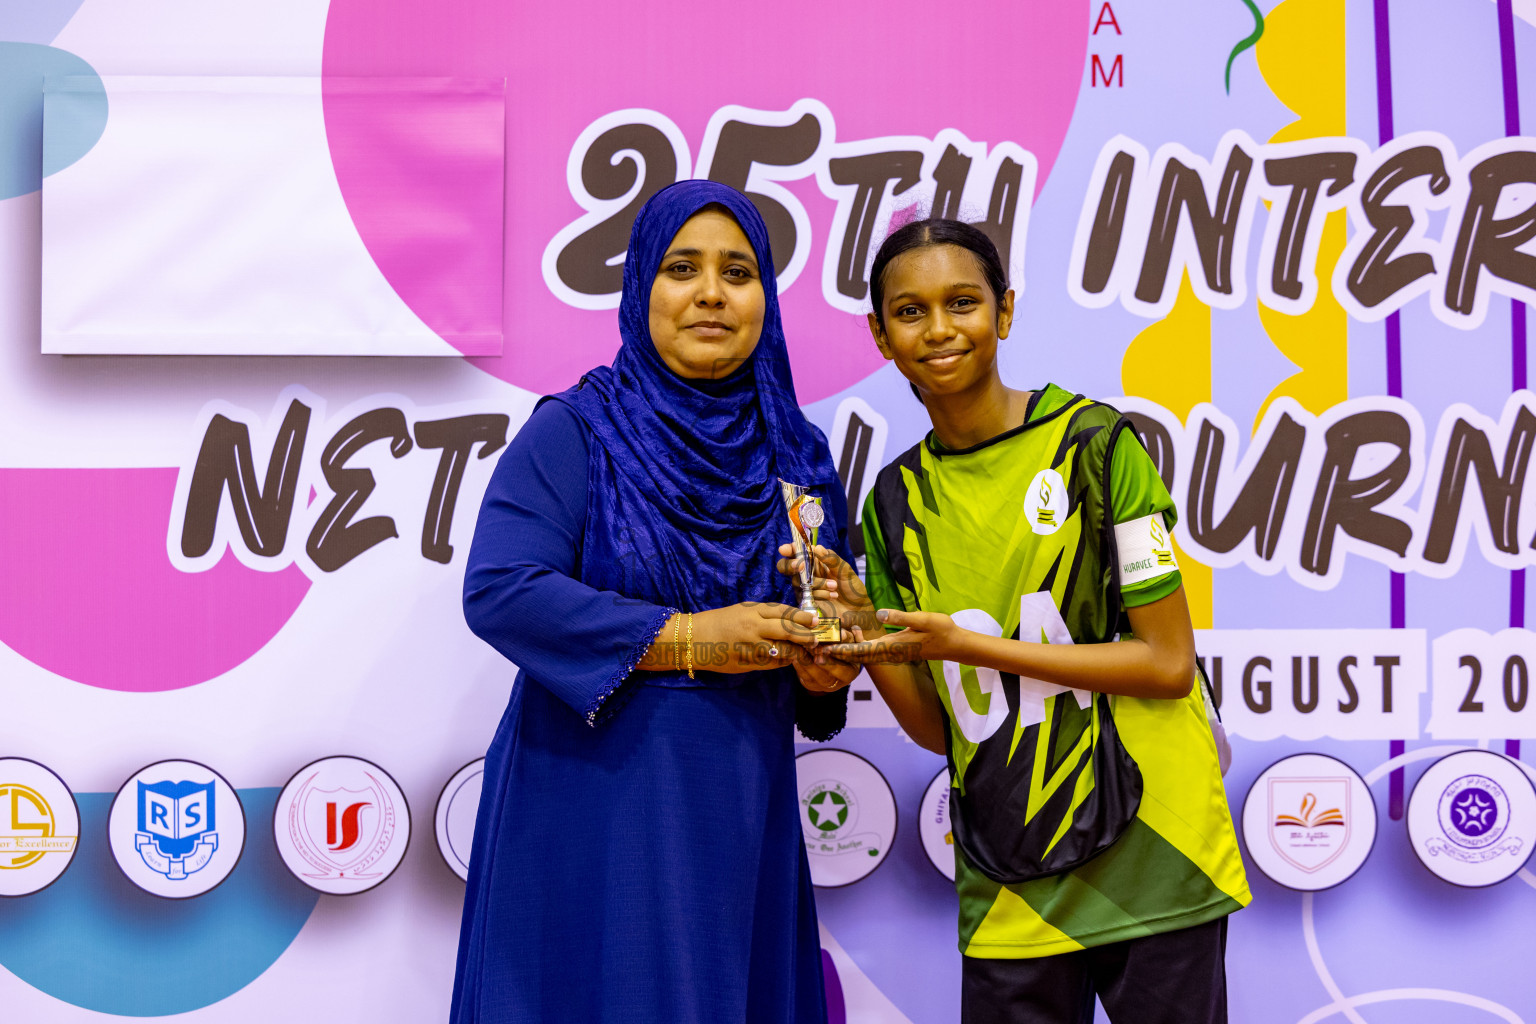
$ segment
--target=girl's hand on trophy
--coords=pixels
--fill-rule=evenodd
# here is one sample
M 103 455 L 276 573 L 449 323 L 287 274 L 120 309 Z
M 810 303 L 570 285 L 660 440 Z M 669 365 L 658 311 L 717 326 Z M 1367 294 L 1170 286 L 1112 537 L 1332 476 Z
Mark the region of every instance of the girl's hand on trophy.
M 911 612 L 892 609 L 883 609 L 876 613 L 876 620 L 883 625 L 902 627 L 896 632 L 887 632 L 864 641 L 864 632 L 856 627 L 853 631 L 858 642 L 823 646 L 822 652 L 829 656 L 861 664 L 883 664 L 941 660 L 962 661 L 965 630 L 955 624 L 949 615 L 935 612 Z

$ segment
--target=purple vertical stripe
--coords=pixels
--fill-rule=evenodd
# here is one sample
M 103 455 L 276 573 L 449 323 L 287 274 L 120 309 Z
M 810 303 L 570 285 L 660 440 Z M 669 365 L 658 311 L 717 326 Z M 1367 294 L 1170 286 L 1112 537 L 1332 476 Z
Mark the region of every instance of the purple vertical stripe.
M 1389 0 L 1373 0 L 1378 131 L 1379 145 L 1391 141 L 1394 136 L 1390 38 Z M 1400 317 L 1395 311 L 1387 317 L 1385 328 L 1387 392 L 1394 397 L 1402 397 Z M 1403 629 L 1406 617 L 1405 576 L 1392 572 L 1390 580 L 1390 626 Z M 1390 772 L 1388 811 L 1390 820 L 1401 820 L 1403 813 L 1404 773 L 1400 768 Z M 1406 741 L 1392 740 L 1389 748 L 1391 757 L 1401 756 L 1406 750 Z
M 1512 0 L 1497 0 L 1505 129 L 1506 136 L 1519 136 L 1520 130 L 1519 94 L 1512 6 Z M 1525 304 L 1511 300 L 1511 350 L 1512 390 L 1520 390 L 1528 386 Z
M 1402 396 L 1401 341 L 1400 313 L 1392 312 L 1385 321 L 1387 394 L 1396 397 Z
M 1520 135 L 1519 99 L 1512 0 L 1497 0 L 1505 124 L 1506 136 Z M 1528 380 L 1527 365 L 1526 307 L 1522 302 L 1511 300 L 1511 354 L 1512 390 L 1526 389 Z M 1509 624 L 1511 628 L 1525 628 L 1525 570 L 1517 570 L 1511 573 Z M 1505 740 L 1505 752 L 1509 757 L 1519 759 L 1521 746 L 1520 740 Z
M 1497 0 L 1505 121 L 1506 136 L 1518 136 L 1520 132 L 1518 81 L 1516 73 L 1516 62 L 1512 0 Z
M 1390 40 L 1389 0 L 1374 0 L 1376 82 L 1379 144 L 1384 145 L 1394 138 L 1394 126 Z M 1401 341 L 1399 316 L 1394 312 L 1386 320 L 1386 333 L 1387 388 L 1389 396 L 1400 397 L 1402 392 L 1401 369 Z
M 830 953 L 824 947 L 821 951 L 821 961 L 823 974 L 825 998 L 827 1007 L 827 1024 L 846 1024 L 847 1020 L 846 1002 L 837 969 Z
M 1402 768 L 1394 768 L 1390 774 L 1389 781 L 1388 811 L 1390 820 L 1402 820 L 1404 812 L 1404 773 Z M 1406 750 L 1406 741 L 1392 739 L 1389 743 L 1389 757 L 1395 758 L 1404 754 Z
M 1525 628 L 1525 569 L 1511 571 L 1509 624 L 1511 628 Z M 1520 740 L 1505 740 L 1505 754 L 1511 758 L 1519 759 L 1521 746 Z M 1521 315 L 1522 327 L 1524 306 L 1517 303 L 1516 308 Z M 1516 386 L 1522 387 L 1523 383 Z
M 1384 144 L 1394 138 L 1390 42 L 1389 0 L 1374 0 L 1375 44 L 1379 144 Z
M 1526 305 L 1518 300 L 1511 300 L 1511 344 L 1512 366 L 1512 390 L 1520 390 L 1528 387 L 1526 335 Z
M 1400 573 L 1392 573 L 1390 583 L 1390 626 L 1395 629 L 1405 628 L 1406 597 L 1405 590 L 1406 576 Z M 1395 768 L 1390 774 L 1388 807 L 1389 819 L 1394 821 L 1401 820 L 1404 814 L 1404 793 L 1405 787 L 1404 772 L 1402 768 Z M 1406 752 L 1406 741 L 1392 739 L 1389 746 L 1389 757 L 1397 758 Z
M 1394 125 L 1390 37 L 1389 0 L 1374 0 L 1376 84 L 1378 121 L 1378 142 L 1382 146 L 1394 138 Z M 1396 312 L 1387 317 L 1386 332 L 1387 390 L 1389 395 L 1398 397 L 1402 395 L 1400 318 Z

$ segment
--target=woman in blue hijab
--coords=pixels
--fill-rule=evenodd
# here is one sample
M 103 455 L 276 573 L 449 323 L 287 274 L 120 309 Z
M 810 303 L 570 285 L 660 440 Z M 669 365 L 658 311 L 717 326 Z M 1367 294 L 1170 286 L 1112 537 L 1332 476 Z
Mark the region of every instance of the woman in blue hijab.
M 777 478 L 808 486 L 824 498 L 832 546 L 845 550 L 846 502 L 823 436 L 802 415 L 794 398 L 766 229 L 750 200 L 718 183 L 686 180 L 655 194 L 635 220 L 624 269 L 616 360 L 540 404 L 503 455 L 484 498 L 466 573 L 463 605 L 470 628 L 521 669 L 488 755 L 467 889 L 451 1019 L 454 1023 L 801 1024 L 826 1020 L 818 932 L 799 819 L 792 728 L 812 739 L 828 739 L 843 726 L 851 666 L 799 658 L 809 622 L 774 563 L 790 529 Z

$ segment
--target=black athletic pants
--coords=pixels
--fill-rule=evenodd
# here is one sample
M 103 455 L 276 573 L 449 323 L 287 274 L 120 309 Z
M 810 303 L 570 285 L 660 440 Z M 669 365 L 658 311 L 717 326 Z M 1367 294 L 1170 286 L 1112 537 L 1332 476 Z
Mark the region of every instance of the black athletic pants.
M 1047 957 L 1020 959 L 986 959 L 963 957 L 961 1022 L 965 1024 L 1092 1024 L 1096 994 L 1113 1024 L 1227 1024 L 1225 954 L 1227 919 L 1223 918 L 1195 927 Z

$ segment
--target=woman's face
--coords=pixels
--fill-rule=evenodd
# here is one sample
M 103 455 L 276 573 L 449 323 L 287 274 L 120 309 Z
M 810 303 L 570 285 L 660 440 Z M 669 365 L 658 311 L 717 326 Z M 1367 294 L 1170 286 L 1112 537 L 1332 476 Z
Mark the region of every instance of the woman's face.
M 676 234 L 662 259 L 650 292 L 649 325 L 654 346 L 667 366 L 683 378 L 712 379 L 728 375 L 750 356 L 760 339 L 766 306 L 760 268 L 750 243 L 735 219 L 719 208 L 706 208 L 689 219 Z
M 888 263 L 884 276 L 883 325 L 873 313 L 869 315 L 870 329 L 883 356 L 896 362 L 899 371 L 923 392 L 933 394 L 960 394 L 995 375 L 997 343 L 1009 333 L 1013 308 L 1013 290 L 996 300 L 975 256 L 960 246 L 944 243 L 910 250 Z

